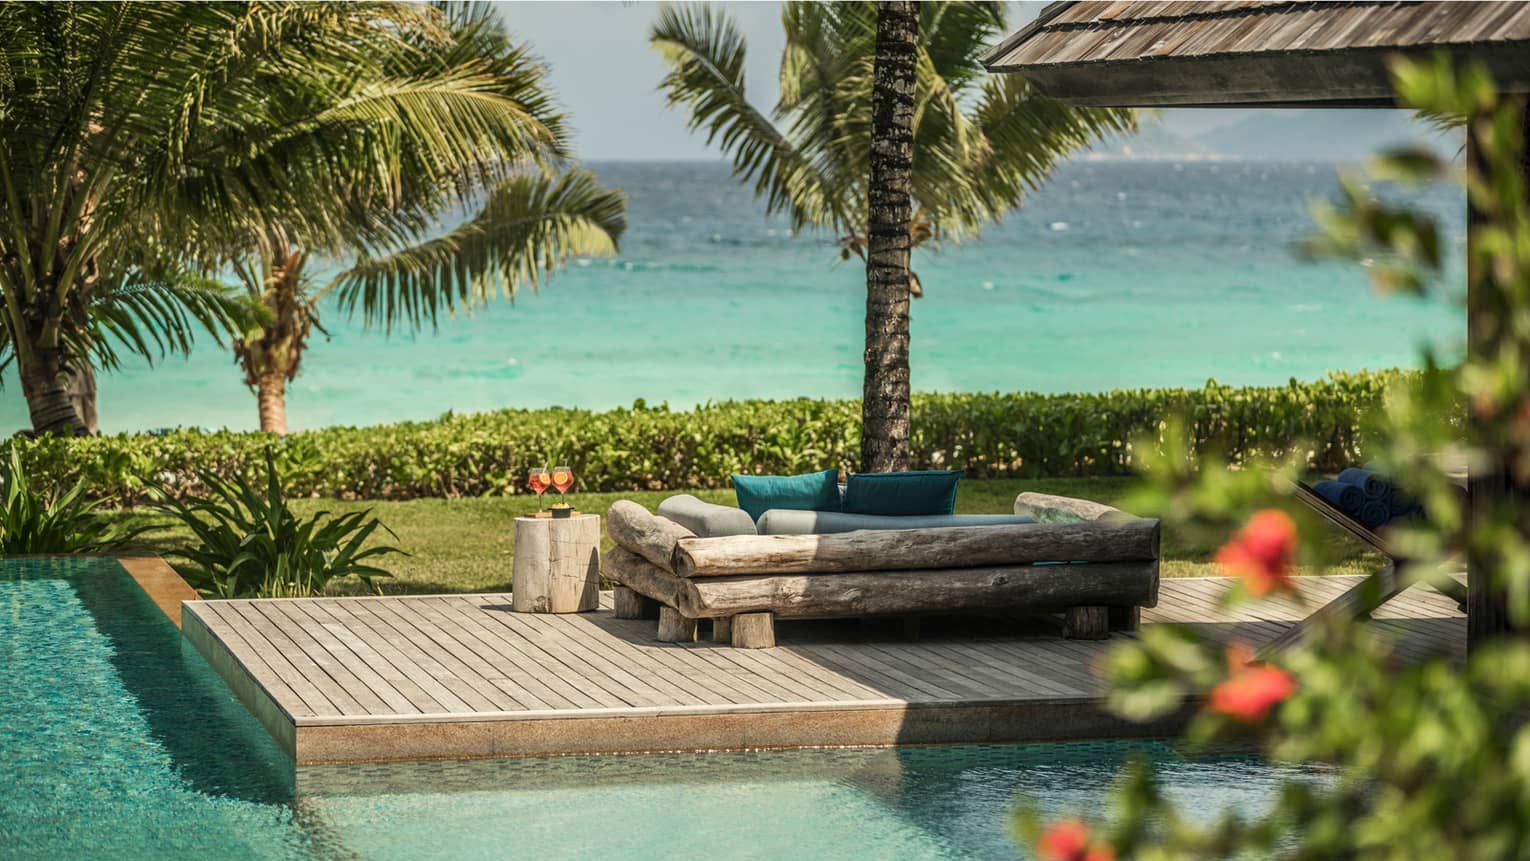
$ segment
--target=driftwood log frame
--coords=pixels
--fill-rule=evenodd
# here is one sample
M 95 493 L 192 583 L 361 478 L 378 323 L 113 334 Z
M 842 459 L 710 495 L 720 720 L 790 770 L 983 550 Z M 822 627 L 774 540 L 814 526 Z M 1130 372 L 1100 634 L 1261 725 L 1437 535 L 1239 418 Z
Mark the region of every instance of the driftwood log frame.
M 685 528 L 628 501 L 615 502 L 606 516 L 608 534 L 618 546 L 603 558 L 606 576 L 620 584 L 616 612 L 624 618 L 660 617 L 660 640 L 687 643 L 696 639 L 695 620 L 713 619 L 713 638 L 746 648 L 772 647 L 774 618 L 829 618 L 1008 609 L 1065 613 L 1065 636 L 1103 639 L 1114 629 L 1135 629 L 1141 607 L 1155 606 L 1158 592 L 1159 524 L 1094 502 L 1024 493 L 1015 506 L 1045 522 L 1039 524 L 862 531 L 824 535 L 697 537 Z

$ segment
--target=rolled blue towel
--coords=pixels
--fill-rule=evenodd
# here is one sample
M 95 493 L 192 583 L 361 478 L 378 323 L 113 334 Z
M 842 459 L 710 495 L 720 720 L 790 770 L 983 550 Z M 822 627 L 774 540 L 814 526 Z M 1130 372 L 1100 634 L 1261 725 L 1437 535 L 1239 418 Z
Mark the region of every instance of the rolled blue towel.
M 1363 491 L 1356 485 L 1334 480 L 1325 480 L 1314 485 L 1313 490 L 1333 505 L 1351 517 L 1358 517 L 1366 501 Z
M 1410 495 L 1394 484 L 1385 499 L 1390 517 L 1394 518 L 1411 514 L 1418 508 L 1418 504 Z
M 1376 529 L 1386 524 L 1390 518 L 1385 502 L 1378 500 L 1369 500 L 1361 508 L 1358 520 L 1369 529 Z
M 1367 500 L 1384 500 L 1391 488 L 1391 483 L 1385 479 L 1365 469 L 1351 467 L 1340 472 L 1337 477 L 1338 481 L 1355 485 L 1361 488 Z

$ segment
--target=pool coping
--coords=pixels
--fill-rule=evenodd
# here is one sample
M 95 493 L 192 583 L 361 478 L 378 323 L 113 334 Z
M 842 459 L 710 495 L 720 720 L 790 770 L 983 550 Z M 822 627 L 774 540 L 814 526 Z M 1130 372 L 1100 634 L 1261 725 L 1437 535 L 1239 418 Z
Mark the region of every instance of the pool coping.
M 183 629 L 182 602 L 200 600 L 200 595 L 162 558 L 156 555 L 112 556 L 132 578 L 143 591 L 178 629 Z

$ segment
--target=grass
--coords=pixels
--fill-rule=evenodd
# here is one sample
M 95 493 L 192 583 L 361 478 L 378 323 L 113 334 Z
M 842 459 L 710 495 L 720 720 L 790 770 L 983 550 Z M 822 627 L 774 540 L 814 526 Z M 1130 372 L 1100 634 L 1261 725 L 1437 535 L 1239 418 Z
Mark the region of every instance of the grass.
M 295 500 L 292 507 L 302 516 L 320 510 L 339 512 L 370 508 L 398 538 L 381 537 L 411 555 L 383 557 L 378 563 L 394 573 L 394 578 L 377 581 L 385 594 L 408 594 L 509 591 L 511 584 L 513 517 L 537 511 L 535 496 L 522 496 L 467 499 L 426 499 L 398 502 L 350 502 L 331 500 Z M 1097 500 L 1118 505 L 1137 481 L 1131 478 L 963 481 L 956 505 L 957 513 L 1010 513 L 1016 495 L 1025 490 Z M 1220 573 L 1210 559 L 1216 547 L 1195 545 L 1167 532 L 1162 537 L 1163 577 L 1210 576 Z M 190 540 L 190 534 L 162 515 L 135 511 L 117 513 L 116 518 L 149 528 L 138 542 L 163 555 Z M 1380 567 L 1384 560 L 1351 539 L 1334 535 L 1334 557 L 1340 560 L 1330 573 L 1368 573 Z M 673 491 L 572 495 L 571 500 L 581 511 L 602 514 L 618 499 L 631 499 L 652 509 Z M 734 505 L 732 490 L 698 490 L 691 493 L 710 502 Z M 336 595 L 357 593 L 360 583 L 341 581 L 330 588 Z M 610 550 L 610 540 L 605 538 L 603 550 Z

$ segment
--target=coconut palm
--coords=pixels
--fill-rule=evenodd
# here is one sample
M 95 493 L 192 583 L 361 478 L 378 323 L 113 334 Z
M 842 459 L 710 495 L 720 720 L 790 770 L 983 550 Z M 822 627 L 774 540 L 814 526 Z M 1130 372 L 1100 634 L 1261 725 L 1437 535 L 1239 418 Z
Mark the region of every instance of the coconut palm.
M 728 17 L 708 6 L 664 7 L 652 29 L 650 42 L 662 52 L 669 71 L 661 84 L 670 104 L 688 111 L 691 125 L 729 153 L 737 178 L 752 185 L 771 213 L 786 213 L 794 230 L 832 230 L 843 258 L 866 257 L 877 9 L 874 3 L 791 2 L 781 15 L 787 43 L 780 62 L 780 101 L 768 110 L 748 100 L 744 76 L 746 43 Z M 984 75 L 977 58 L 1007 30 L 1001 3 L 922 3 L 919 8 L 913 136 L 911 247 L 970 237 L 1020 204 L 1023 194 L 1042 183 L 1055 163 L 1103 136 L 1136 128 L 1130 111 L 1070 107 L 1042 97 L 1017 76 Z M 885 360 L 888 353 L 908 354 L 907 303 L 868 303 L 867 365 L 869 374 L 897 373 L 898 362 Z M 869 405 L 862 438 L 908 437 L 907 384 L 899 395 L 882 380 L 867 379 L 867 389 L 891 394 Z M 906 464 L 876 456 L 871 468 L 896 469 Z M 910 273 L 909 289 L 916 298 L 924 292 L 918 276 Z
M 222 258 L 224 249 L 248 246 L 252 225 L 281 225 L 266 244 L 333 232 L 340 225 L 366 220 L 369 248 L 398 250 L 411 225 L 418 234 L 430 209 L 402 204 L 392 218 L 357 219 L 358 207 L 377 211 L 377 200 L 409 201 L 420 179 L 484 187 L 485 179 L 511 179 L 524 165 L 500 157 L 508 150 L 556 155 L 537 118 L 525 116 L 530 99 L 515 99 L 495 67 L 442 66 L 429 88 L 417 87 L 428 55 L 449 60 L 456 19 L 436 7 L 407 3 L 123 3 L 105 4 L 0 4 L 0 315 L 36 431 L 88 432 L 73 394 L 114 338 L 129 348 L 165 336 L 166 304 L 150 308 L 149 294 L 171 305 L 190 295 L 159 274 Z M 389 255 L 372 261 L 400 282 L 423 271 Z M 175 267 L 141 259 L 146 245 L 169 249 Z M 417 159 L 428 159 L 431 171 L 417 170 Z M 374 172 L 359 178 L 357 163 Z
M 313 77 L 339 75 L 370 42 L 389 43 L 399 33 L 441 29 L 429 8 L 398 3 L 314 4 L 120 2 L 108 4 L 0 4 L 0 315 L 35 431 L 87 432 L 71 393 L 114 348 L 102 339 L 125 334 L 128 349 L 152 339 L 158 328 L 184 312 L 168 309 L 191 294 L 160 278 L 158 265 L 143 266 L 145 244 L 174 249 L 267 209 L 294 206 L 304 192 L 285 168 L 291 157 L 326 148 L 325 129 L 308 121 L 301 102 L 287 97 Z
M 344 312 L 360 312 L 366 324 L 416 329 L 501 294 L 510 296 L 567 258 L 613 253 L 625 223 L 625 199 L 619 192 L 603 188 L 588 171 L 564 169 L 568 134 L 545 86 L 545 69 L 509 38 L 486 6 L 458 6 L 446 10 L 444 38 L 416 37 L 369 55 L 311 92 L 344 171 L 343 184 L 316 187 L 301 211 L 273 212 L 249 222 L 217 264 L 228 264 L 249 296 L 267 309 L 267 319 L 235 339 L 234 348 L 248 385 L 257 392 L 261 429 L 286 433 L 285 390 L 298 373 L 313 329 L 322 329 L 321 312 L 330 300 Z M 365 106 L 382 93 L 409 99 L 408 111 L 375 113 Z M 317 260 L 342 261 L 339 273 L 321 283 L 312 274 Z M 441 235 L 438 224 L 466 211 L 472 216 Z M 332 215 L 323 220 L 302 217 L 316 205 Z

